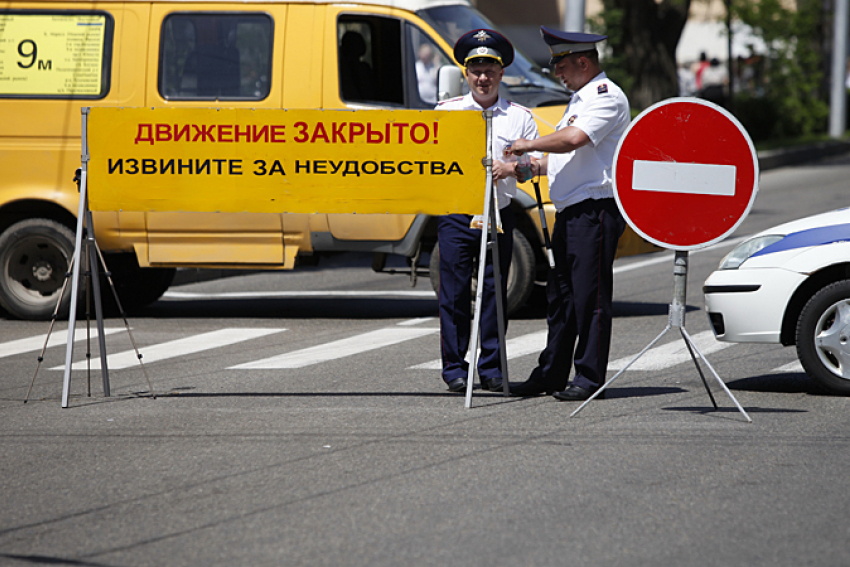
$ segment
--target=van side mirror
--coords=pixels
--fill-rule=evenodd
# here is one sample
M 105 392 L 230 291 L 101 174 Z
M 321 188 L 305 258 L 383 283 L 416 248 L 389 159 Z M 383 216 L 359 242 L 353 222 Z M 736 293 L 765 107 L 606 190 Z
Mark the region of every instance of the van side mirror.
M 437 84 L 438 96 L 438 100 L 440 101 L 456 97 L 461 95 L 463 90 L 463 83 L 464 79 L 462 70 L 458 67 L 454 65 L 441 66 L 438 72 L 438 80 Z

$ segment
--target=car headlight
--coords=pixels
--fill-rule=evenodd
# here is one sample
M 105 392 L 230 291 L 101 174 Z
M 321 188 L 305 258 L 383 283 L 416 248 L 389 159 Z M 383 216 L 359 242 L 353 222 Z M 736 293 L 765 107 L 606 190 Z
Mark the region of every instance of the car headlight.
M 728 254 L 724 257 L 719 266 L 720 270 L 736 269 L 754 254 L 766 247 L 783 239 L 783 235 L 766 235 L 753 238 L 742 243 L 737 246 Z

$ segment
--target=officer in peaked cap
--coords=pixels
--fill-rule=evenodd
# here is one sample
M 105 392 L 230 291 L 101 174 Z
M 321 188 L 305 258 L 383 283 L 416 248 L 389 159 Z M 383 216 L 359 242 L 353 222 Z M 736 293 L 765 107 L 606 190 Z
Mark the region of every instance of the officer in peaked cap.
M 459 38 L 454 47 L 454 56 L 458 63 L 466 67 L 472 62 L 485 62 L 486 60 L 497 61 L 502 68 L 508 67 L 514 60 L 514 50 L 512 45 L 504 36 L 492 30 L 478 29 L 467 32 Z
M 550 197 L 558 212 L 551 240 L 556 263 L 547 280 L 547 308 L 548 340 L 527 382 L 510 386 L 514 395 L 529 396 L 548 393 L 563 401 L 586 400 L 605 383 L 612 329 L 613 264 L 618 240 L 625 228 L 625 222 L 615 202 L 612 184 L 612 168 L 616 148 L 630 121 L 629 104 L 624 92 L 601 71 L 596 44 L 607 37 L 594 34 L 564 32 L 543 26 L 540 33 L 550 50 L 552 71 L 573 94 L 566 111 L 554 133 L 534 140 L 519 140 L 511 147 L 514 152 L 548 152 L 540 161 L 532 160 L 532 172 L 548 175 Z M 573 369 L 573 380 L 567 382 Z
M 505 147 L 517 138 L 536 139 L 538 135 L 537 127 L 529 110 L 506 100 L 498 94 L 505 68 L 514 60 L 514 50 L 510 42 L 499 33 L 488 29 L 475 29 L 461 35 L 454 48 L 454 58 L 464 67 L 469 90 L 467 95 L 444 101 L 437 105 L 437 110 L 491 110 L 493 137 L 493 179 L 502 231 L 498 238 L 503 313 L 507 313 L 507 278 L 512 254 L 513 230 L 516 224 L 515 213 L 509 204 L 517 192 L 513 156 L 505 157 Z M 472 316 L 471 285 L 473 277 L 473 260 L 478 257 L 482 231 L 470 215 L 452 214 L 439 217 L 438 228 L 440 280 L 439 293 L 442 369 L 442 377 L 451 392 L 462 392 L 467 388 L 468 363 L 465 358 L 470 342 Z M 485 271 L 481 319 L 481 355 L 478 360 L 478 372 L 483 389 L 502 391 L 503 386 L 493 268 L 489 261 Z M 469 141 L 483 148 L 483 140 Z
M 607 36 L 587 33 L 569 32 L 565 32 L 544 26 L 541 26 L 541 35 L 549 48 L 551 55 L 549 65 L 554 66 L 562 59 L 567 56 L 576 53 L 596 51 L 596 44 L 601 41 L 607 39 Z

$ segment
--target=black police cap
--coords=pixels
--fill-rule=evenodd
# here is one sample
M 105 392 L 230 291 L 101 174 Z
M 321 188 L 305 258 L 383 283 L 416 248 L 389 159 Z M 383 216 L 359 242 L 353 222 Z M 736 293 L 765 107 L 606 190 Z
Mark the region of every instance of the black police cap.
M 573 53 L 577 53 L 595 50 L 598 42 L 607 39 L 607 36 L 595 34 L 574 32 L 566 32 L 545 26 L 541 26 L 541 36 L 547 44 L 551 54 L 550 65 L 554 65 L 562 58 Z
M 459 38 L 454 47 L 454 56 L 460 65 L 467 66 L 471 61 L 480 59 L 497 61 L 503 68 L 509 66 L 514 58 L 514 50 L 512 44 L 498 32 L 487 29 L 478 29 L 467 32 Z

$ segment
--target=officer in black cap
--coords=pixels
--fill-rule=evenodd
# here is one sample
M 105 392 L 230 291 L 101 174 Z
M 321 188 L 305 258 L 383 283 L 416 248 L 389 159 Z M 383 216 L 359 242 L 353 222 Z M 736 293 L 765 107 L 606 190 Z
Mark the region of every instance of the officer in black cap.
M 507 276 L 512 254 L 513 232 L 516 222 L 510 204 L 517 191 L 513 157 L 504 158 L 504 148 L 517 138 L 534 139 L 538 137 L 537 127 L 529 110 L 506 100 L 498 94 L 504 70 L 514 60 L 514 50 L 509 41 L 497 32 L 487 29 L 474 29 L 461 36 L 454 47 L 454 57 L 464 68 L 470 92 L 466 95 L 438 103 L 437 110 L 491 110 L 493 114 L 493 176 L 502 232 L 498 237 L 503 313 L 507 313 Z M 468 363 L 465 358 L 470 342 L 472 316 L 471 301 L 471 284 L 473 277 L 473 260 L 478 257 L 482 232 L 478 225 L 472 226 L 472 216 L 454 213 L 440 217 L 438 223 L 440 266 L 439 304 L 441 336 L 442 377 L 451 392 L 463 392 L 467 387 Z M 481 355 L 478 361 L 478 373 L 484 389 L 501 392 L 503 374 L 501 369 L 496 310 L 493 265 L 489 263 L 485 271 L 481 319 Z
M 625 222 L 615 202 L 612 183 L 612 169 L 615 150 L 630 121 L 629 104 L 624 92 L 601 71 L 596 44 L 607 37 L 594 34 L 564 32 L 543 26 L 541 33 L 551 52 L 550 64 L 555 74 L 573 94 L 567 109 L 555 132 L 535 140 L 518 140 L 512 147 L 514 152 L 547 151 L 545 158 L 531 163 L 534 174 L 548 174 L 550 198 L 558 210 L 551 240 L 556 267 L 550 271 L 547 286 L 548 341 L 528 381 L 511 387 L 511 392 L 522 397 L 548 393 L 563 401 L 578 401 L 588 399 L 605 381 L 610 348 L 612 321 L 613 265 L 618 240 L 625 228 Z M 567 380 L 573 367 L 575 371 L 572 382 Z

